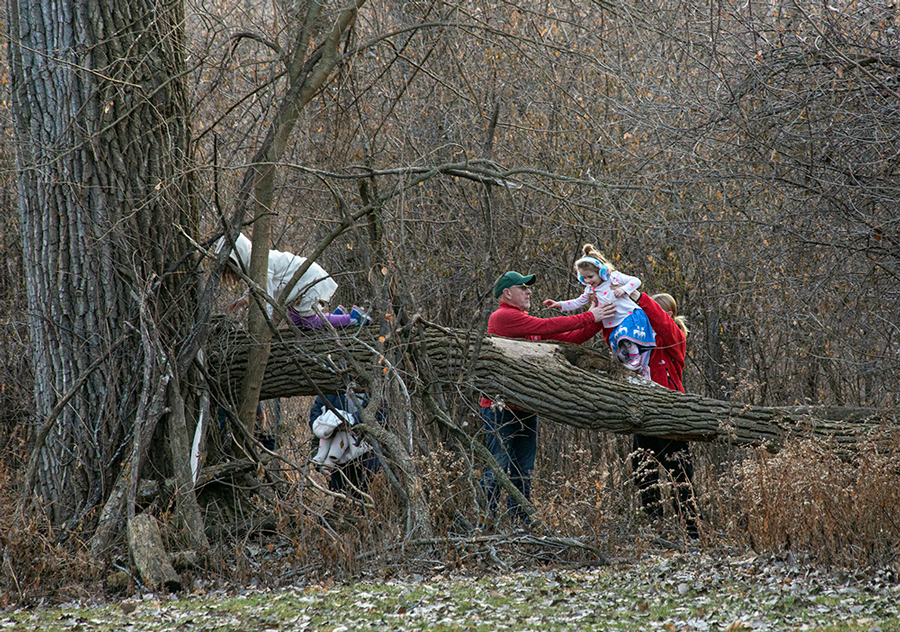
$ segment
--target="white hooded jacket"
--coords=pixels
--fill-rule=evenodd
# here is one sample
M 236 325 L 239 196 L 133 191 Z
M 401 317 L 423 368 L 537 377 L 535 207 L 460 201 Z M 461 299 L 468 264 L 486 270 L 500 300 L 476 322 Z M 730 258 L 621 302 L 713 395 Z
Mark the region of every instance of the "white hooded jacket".
M 283 289 L 293 277 L 295 273 L 307 259 L 288 252 L 270 250 L 268 257 L 267 290 L 268 294 L 286 306 L 291 307 L 301 316 L 309 316 L 315 313 L 313 307 L 322 302 L 330 301 L 338 286 L 325 270 L 316 263 L 312 263 L 295 285 L 287 297 L 281 297 Z M 239 234 L 235 244 L 235 249 L 230 253 L 230 257 L 240 268 L 249 269 L 252 241 L 243 234 Z M 226 244 L 223 237 L 219 242 L 219 250 Z M 271 314 L 271 305 L 268 310 Z

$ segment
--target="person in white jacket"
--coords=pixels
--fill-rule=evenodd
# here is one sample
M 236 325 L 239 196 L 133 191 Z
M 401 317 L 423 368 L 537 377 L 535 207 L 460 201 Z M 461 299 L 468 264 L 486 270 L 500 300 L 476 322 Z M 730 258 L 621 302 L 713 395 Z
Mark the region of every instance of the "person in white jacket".
M 545 306 L 568 312 L 587 306 L 593 301 L 599 304 L 613 304 L 616 309 L 614 316 L 603 320 L 603 328 L 610 331 L 607 342 L 615 357 L 628 369 L 639 373 L 649 380 L 649 358 L 655 343 L 655 334 L 644 311 L 628 296 L 641 285 L 640 279 L 621 273 L 600 253 L 590 243 L 582 247 L 583 256 L 574 263 L 579 282 L 586 288 L 578 298 L 563 301 L 545 300 Z
M 315 315 L 315 307 L 320 307 L 330 301 L 338 287 L 333 278 L 317 263 L 313 262 L 286 296 L 282 296 L 286 287 L 298 269 L 306 262 L 306 258 L 287 252 L 269 249 L 267 277 L 267 293 L 279 302 L 296 312 L 301 318 Z M 229 265 L 246 272 L 249 268 L 252 245 L 251 239 L 240 233 L 235 242 L 235 247 L 229 255 Z M 246 297 L 242 297 L 231 304 L 231 309 L 246 302 Z M 224 237 L 218 241 L 217 252 L 227 246 Z M 267 312 L 272 313 L 272 308 L 269 304 Z
M 325 325 L 314 308 L 323 309 L 333 296 L 338 286 L 332 277 L 317 263 L 312 263 L 294 286 L 286 297 L 282 297 L 283 292 L 295 273 L 307 259 L 290 253 L 270 249 L 268 258 L 267 291 L 271 296 L 285 305 L 292 322 L 299 327 L 318 329 Z M 322 316 L 334 327 L 344 327 L 352 325 L 367 325 L 371 323 L 371 319 L 362 308 L 355 306 L 348 311 L 341 306 L 333 312 L 322 312 Z M 247 270 L 249 266 L 252 243 L 245 235 L 239 234 L 229 258 L 229 265 L 239 269 Z M 236 299 L 228 308 L 228 312 L 247 303 L 246 295 Z M 218 243 L 217 249 L 221 250 L 225 244 L 224 236 Z M 268 313 L 272 315 L 272 307 L 268 304 Z

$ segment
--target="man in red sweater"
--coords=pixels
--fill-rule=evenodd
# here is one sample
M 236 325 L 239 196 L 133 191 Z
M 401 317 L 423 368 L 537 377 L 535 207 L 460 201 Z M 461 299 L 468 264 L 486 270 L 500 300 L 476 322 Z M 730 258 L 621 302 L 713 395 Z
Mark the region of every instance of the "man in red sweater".
M 574 315 L 543 319 L 528 315 L 535 274 L 524 275 L 509 270 L 495 281 L 494 295 L 499 301 L 498 309 L 490 315 L 487 332 L 498 336 L 531 340 L 552 340 L 580 344 L 590 339 L 602 329 L 602 319 L 611 317 L 615 310 L 613 305 L 593 306 L 587 311 Z M 481 401 L 481 413 L 486 433 L 486 445 L 516 487 L 526 498 L 530 498 L 531 478 L 534 467 L 538 432 L 537 415 L 516 409 L 483 397 Z M 489 467 L 484 473 L 481 484 L 490 514 L 496 520 L 500 491 L 493 472 Z M 511 521 L 525 526 L 531 521 L 525 512 L 511 496 L 507 503 Z

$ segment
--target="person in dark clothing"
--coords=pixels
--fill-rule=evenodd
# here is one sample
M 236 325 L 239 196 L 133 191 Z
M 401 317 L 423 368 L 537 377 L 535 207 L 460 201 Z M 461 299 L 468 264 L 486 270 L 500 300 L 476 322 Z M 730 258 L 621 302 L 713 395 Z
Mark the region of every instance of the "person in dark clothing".
M 333 408 L 347 414 L 340 414 L 337 418 L 329 409 L 321 396 L 317 397 L 310 411 L 309 420 L 310 428 L 319 439 L 319 450 L 314 459 L 327 472 L 329 489 L 357 500 L 361 499 L 363 493 L 367 493 L 370 479 L 380 468 L 380 463 L 373 449 L 364 441 L 351 434 L 344 423 L 349 422 L 349 427 L 361 422 L 361 413 L 353 399 L 345 395 L 330 394 L 325 397 Z M 364 394 L 358 394 L 355 398 L 363 409 L 368 401 Z
M 698 537 L 697 524 L 697 511 L 691 484 L 694 470 L 688 442 L 636 434 L 633 438 L 633 448 L 632 465 L 640 495 L 642 507 L 653 518 L 661 518 L 663 513 L 659 483 L 659 465 L 671 475 L 676 487 L 675 510 L 684 521 L 688 534 L 693 538 Z M 677 315 L 677 304 L 670 294 L 647 295 L 635 290 L 630 297 L 645 310 L 656 335 L 657 345 L 650 357 L 649 365 L 651 380 L 671 390 L 684 392 L 683 375 L 686 352 L 686 337 L 688 330 L 683 318 Z

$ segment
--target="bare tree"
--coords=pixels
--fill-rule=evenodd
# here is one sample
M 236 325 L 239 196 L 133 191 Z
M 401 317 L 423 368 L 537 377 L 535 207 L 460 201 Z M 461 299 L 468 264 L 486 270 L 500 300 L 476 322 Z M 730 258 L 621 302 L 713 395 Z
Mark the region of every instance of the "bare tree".
M 674 293 L 692 326 L 687 389 L 718 399 L 755 404 L 897 405 L 897 148 L 897 11 L 874 1 L 825 6 L 809 2 L 625 4 L 573 1 L 500 3 L 455 1 L 237 4 L 192 2 L 185 17 L 180 7 L 108 2 L 68 7 L 62 20 L 42 20 L 55 6 L 36 0 L 9 0 L 22 226 L 40 433 L 32 461 L 34 488 L 55 523 L 102 525 L 98 545 L 109 541 L 133 506 L 134 486 L 140 478 L 180 478 L 178 497 L 186 524 L 192 512 L 189 476 L 179 458 L 202 410 L 191 365 L 205 344 L 224 252 L 202 290 L 189 241 L 253 227 L 254 255 L 245 280 L 255 296 L 246 327 L 257 341 L 243 385 L 232 394 L 247 431 L 264 383 L 278 307 L 266 320 L 265 256 L 272 246 L 322 262 L 341 284 L 336 300 L 371 307 L 383 338 L 372 342 L 365 372 L 394 412 L 384 443 L 395 448 L 397 483 L 424 523 L 413 458 L 451 437 L 425 423 L 434 410 L 415 398 L 429 379 L 416 374 L 400 334 L 418 312 L 442 324 L 477 331 L 485 327 L 493 278 L 506 268 L 537 271 L 540 299 L 578 291 L 570 266 L 582 242 L 594 242 L 622 269 L 643 278 L 646 290 Z M 478 381 L 426 394 L 451 420 L 469 420 L 476 411 Z
M 185 475 L 187 451 L 184 408 L 192 417 L 198 404 L 182 386 L 188 366 L 175 363 L 178 346 L 192 323 L 191 310 L 195 295 L 192 251 L 187 237 L 198 233 L 198 214 L 191 202 L 188 103 L 184 80 L 183 10 L 179 4 L 97 2 L 60 4 L 12 1 L 9 10 L 10 56 L 19 177 L 19 194 L 37 415 L 42 425 L 32 454 L 30 476 L 39 505 L 52 521 L 69 529 L 98 522 L 97 506 L 119 509 L 103 516 L 117 533 L 126 517 L 120 498 L 133 499 L 137 476 L 149 454 L 149 476 Z M 192 496 L 178 497 L 190 545 L 205 543 Z

